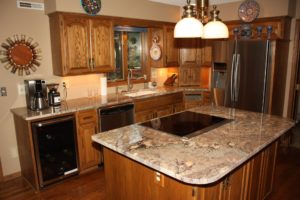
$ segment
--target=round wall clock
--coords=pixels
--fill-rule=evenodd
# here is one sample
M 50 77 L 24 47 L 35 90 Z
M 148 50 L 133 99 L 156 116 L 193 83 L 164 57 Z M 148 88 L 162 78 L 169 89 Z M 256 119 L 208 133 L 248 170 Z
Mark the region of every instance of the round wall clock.
M 238 14 L 242 21 L 247 22 L 251 22 L 255 20 L 258 17 L 260 9 L 259 4 L 254 0 L 245 0 L 240 6 L 238 10 Z
M 152 40 L 153 42 L 152 47 L 150 49 L 150 57 L 154 60 L 156 61 L 160 59 L 161 55 L 161 49 L 158 44 L 158 40 L 159 40 L 158 36 L 154 36 Z
M 86 13 L 91 15 L 95 15 L 100 11 L 101 7 L 101 0 L 81 0 L 81 4 Z

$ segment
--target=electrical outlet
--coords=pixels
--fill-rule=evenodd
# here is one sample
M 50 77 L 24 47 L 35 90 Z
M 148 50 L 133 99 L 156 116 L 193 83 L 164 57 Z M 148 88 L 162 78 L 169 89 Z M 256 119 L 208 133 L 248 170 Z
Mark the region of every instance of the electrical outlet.
M 70 83 L 69 80 L 63 80 L 61 86 L 64 87 L 69 88 L 70 87 Z
M 1 87 L 0 90 L 0 96 L 7 96 L 7 91 L 6 87 Z
M 17 85 L 18 89 L 18 94 L 21 95 L 25 95 L 25 85 L 23 84 L 19 84 Z

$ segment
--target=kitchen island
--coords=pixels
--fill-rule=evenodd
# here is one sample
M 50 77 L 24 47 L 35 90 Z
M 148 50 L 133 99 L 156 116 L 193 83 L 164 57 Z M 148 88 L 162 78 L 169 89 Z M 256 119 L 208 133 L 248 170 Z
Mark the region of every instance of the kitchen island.
M 233 199 L 264 199 L 271 193 L 274 172 L 278 139 L 294 125 L 294 121 L 274 116 L 221 107 L 207 106 L 200 106 L 189 111 L 231 119 L 232 121 L 216 128 L 191 138 L 181 137 L 172 135 L 136 124 L 94 135 L 93 140 L 104 146 L 104 160 L 107 195 L 109 199 Z

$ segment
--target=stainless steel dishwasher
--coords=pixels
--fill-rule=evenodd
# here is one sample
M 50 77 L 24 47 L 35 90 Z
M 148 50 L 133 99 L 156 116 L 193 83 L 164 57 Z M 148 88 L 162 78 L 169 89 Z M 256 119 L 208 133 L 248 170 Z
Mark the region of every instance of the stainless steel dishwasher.
M 134 122 L 134 104 L 132 103 L 127 103 L 125 104 L 117 105 L 99 108 L 98 111 L 99 132 L 102 132 L 122 127 L 128 125 L 135 123 Z M 103 166 L 104 164 L 104 158 L 102 157 L 100 159 L 99 167 Z M 102 146 L 101 145 L 99 150 L 103 152 L 102 148 Z M 99 155 L 103 156 L 103 153 Z
M 129 125 L 134 123 L 134 104 L 132 103 L 127 103 L 125 104 L 117 105 L 100 108 L 98 109 L 99 125 L 99 131 L 101 132 L 110 130 L 124 126 Z

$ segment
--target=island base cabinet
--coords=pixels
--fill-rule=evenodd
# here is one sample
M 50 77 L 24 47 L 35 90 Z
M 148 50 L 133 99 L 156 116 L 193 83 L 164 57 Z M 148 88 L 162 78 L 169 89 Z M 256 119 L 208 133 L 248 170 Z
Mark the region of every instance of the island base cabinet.
M 106 148 L 104 148 L 104 165 L 106 185 L 106 193 L 107 199 L 129 200 L 133 199 L 138 200 L 169 199 L 176 200 L 261 200 L 266 199 L 272 190 L 273 177 L 274 173 L 277 147 L 277 142 L 274 142 L 252 158 L 247 162 L 219 181 L 206 185 L 195 185 L 187 184 L 164 175 Z

